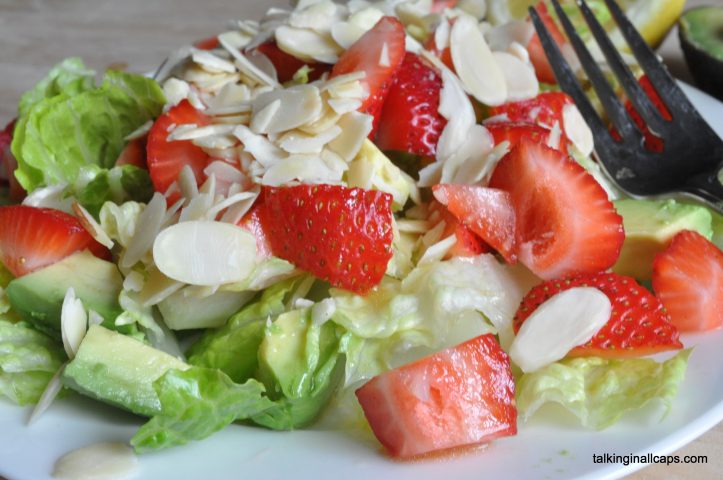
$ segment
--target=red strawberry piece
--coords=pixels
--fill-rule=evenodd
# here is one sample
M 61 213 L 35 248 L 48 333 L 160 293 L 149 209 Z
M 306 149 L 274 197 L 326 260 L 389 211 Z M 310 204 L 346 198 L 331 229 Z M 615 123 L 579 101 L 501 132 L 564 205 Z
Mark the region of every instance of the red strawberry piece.
M 116 166 L 128 165 L 132 165 L 143 169 L 147 169 L 146 152 L 146 138 L 139 138 L 130 141 L 121 152 L 116 162 Z
M 520 143 L 500 161 L 493 173 L 489 186 L 510 192 L 512 204 L 516 213 L 517 251 L 519 260 L 542 279 L 552 279 L 576 273 L 595 273 L 611 267 L 618 258 L 624 238 L 622 218 L 615 210 L 604 189 L 574 160 L 558 151 L 527 139 L 522 139 Z
M 13 119 L 0 133 L 0 182 L 7 182 L 10 188 L 9 193 L 9 199 L 13 202 L 21 202 L 26 195 L 26 192 L 16 179 L 14 173 L 17 168 L 17 162 L 11 151 L 11 146 L 16 119 Z
M 380 149 L 401 151 L 418 155 L 435 156 L 437 141 L 447 121 L 438 112 L 442 79 L 436 71 L 423 62 L 420 57 L 412 53 L 407 53 L 388 93 L 382 109 L 376 141 Z
M 535 124 L 550 130 L 554 127 L 557 122 L 564 136 L 562 143 L 567 144 L 567 137 L 565 133 L 565 129 L 563 113 L 565 106 L 570 105 L 574 105 L 573 99 L 563 92 L 544 92 L 531 99 L 506 103 L 499 106 L 490 108 L 489 112 L 491 116 L 500 116 L 502 120 L 510 122 L 522 122 Z
M 491 334 L 487 334 L 377 376 L 356 391 L 357 398 L 376 437 L 394 457 L 407 458 L 444 450 L 489 442 L 497 438 L 516 434 L 516 411 L 513 380 L 509 359 Z
M 373 116 L 376 129 L 384 100 L 393 80 L 403 61 L 406 53 L 405 44 L 406 35 L 403 24 L 394 17 L 386 16 L 380 19 L 375 26 L 359 38 L 346 52 L 342 54 L 332 70 L 332 77 L 359 71 L 363 71 L 366 75 L 362 82 L 369 94 L 361 105 L 360 110 Z
M 310 81 L 318 79 L 325 72 L 331 70 L 331 65 L 318 62 L 308 62 L 297 58 L 292 55 L 281 50 L 274 41 L 268 41 L 251 50 L 264 54 L 269 59 L 276 69 L 278 81 L 282 83 L 292 80 L 295 73 L 305 65 L 308 65 L 311 69 L 309 76 Z
M 442 13 L 446 9 L 452 9 L 458 4 L 458 0 L 432 0 L 432 5 L 431 12 Z
M 178 178 L 180 172 L 186 164 L 192 169 L 199 184 L 203 183 L 206 178 L 204 170 L 209 162 L 209 155 L 201 148 L 195 145 L 189 140 L 168 141 L 167 137 L 175 126 L 187 124 L 195 124 L 199 126 L 210 124 L 208 117 L 193 107 L 187 100 L 183 100 L 167 112 L 158 117 L 149 132 L 147 144 L 147 162 L 149 171 L 155 190 L 164 194 Z M 178 193 L 169 197 L 169 204 L 180 198 Z
M 381 281 L 392 255 L 391 245 L 393 236 L 392 228 L 391 195 L 376 191 L 330 185 L 300 185 L 291 187 L 264 187 L 260 215 L 262 228 L 270 242 L 273 254 L 288 261 L 337 287 L 363 294 Z
M 579 275 L 545 282 L 533 288 L 524 298 L 514 318 L 514 329 L 516 333 L 522 324 L 535 310 L 538 306 L 557 293 L 576 287 L 595 287 L 608 297 L 612 306 L 611 316 L 606 325 L 597 332 L 590 341 L 572 350 L 568 356 L 598 356 L 608 358 L 624 358 L 648 355 L 664 351 L 682 348 L 677 328 L 670 321 L 670 317 L 660 301 L 631 277 L 602 272 L 590 275 Z
M 510 142 L 510 149 L 519 143 L 521 139 L 526 138 L 538 143 L 547 145 L 551 134 L 550 130 L 544 127 L 530 123 L 524 122 L 496 122 L 484 124 L 486 128 L 493 135 L 495 146 L 504 141 Z M 556 149 L 567 155 L 568 153 L 566 141 L 561 134 L 560 140 Z
M 505 191 L 476 186 L 464 185 L 440 184 L 433 187 L 434 196 L 441 203 L 461 222 L 497 251 L 510 263 L 515 263 L 517 259 L 515 251 L 516 243 L 516 225 L 515 212 L 512 206 L 510 194 Z
M 545 53 L 538 35 L 534 33 L 527 46 L 527 50 L 539 81 L 550 84 L 557 84 L 556 78 Z M 552 16 L 550 14 L 544 1 L 540 1 L 535 7 L 541 19 L 550 33 L 553 39 L 560 48 L 568 43 L 567 38 L 560 30 Z
M 432 212 L 437 212 L 440 220 L 445 222 L 445 228 L 441 238 L 446 238 L 454 234 L 456 238 L 456 243 L 446 254 L 445 259 L 456 257 L 473 257 L 490 251 L 489 246 L 485 244 L 483 240 L 468 227 L 459 221 L 446 207 L 435 200 L 432 200 L 429 207 Z
M 644 137 L 644 144 L 647 149 L 654 152 L 662 152 L 664 149 L 664 143 L 662 139 L 654 134 L 650 131 L 642 118 L 635 109 L 631 102 L 628 99 L 625 103 L 626 110 L 633 121 L 641 131 Z M 653 86 L 647 76 L 643 75 L 638 81 L 644 91 L 651 100 L 653 104 L 661 114 L 664 119 L 671 120 L 672 118 L 667 108 Z M 612 127 L 612 136 L 619 141 L 621 138 L 618 132 Z
M 101 258 L 108 258 L 108 250 L 97 242 L 92 237 L 83 227 L 77 218 L 58 210 L 19 205 L 0 207 L 0 259 L 5 266 L 14 276 L 19 277 L 55 263 L 76 252 L 87 248 Z
M 263 228 L 260 215 L 262 208 L 261 204 L 263 200 L 259 197 L 256 204 L 249 210 L 237 224 L 255 236 L 256 240 L 257 256 L 261 258 L 266 258 L 273 255 L 271 243 Z
M 220 45 L 220 43 L 217 36 L 213 36 L 201 40 L 195 43 L 194 46 L 195 47 L 202 50 L 212 50 L 218 48 Z
M 683 331 L 702 331 L 720 328 L 723 324 L 723 252 L 712 243 L 694 231 L 682 231 L 673 238 L 668 248 L 656 256 L 653 263 L 652 285 L 656 294 L 670 315 L 673 324 Z

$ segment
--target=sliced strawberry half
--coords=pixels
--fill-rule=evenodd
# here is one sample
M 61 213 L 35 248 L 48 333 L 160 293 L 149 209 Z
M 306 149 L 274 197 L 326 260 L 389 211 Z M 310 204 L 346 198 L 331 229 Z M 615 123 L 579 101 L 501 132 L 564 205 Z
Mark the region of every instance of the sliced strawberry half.
M 83 227 L 77 218 L 58 210 L 20 205 L 0 207 L 0 259 L 5 266 L 14 276 L 19 277 L 55 263 L 80 250 L 89 249 L 99 258 L 108 258 L 108 250 L 97 242 Z
M 337 287 L 363 294 L 381 281 L 392 255 L 391 245 L 393 236 L 392 228 L 391 195 L 376 191 L 330 185 L 300 185 L 291 187 L 264 187 L 260 213 L 261 225 L 270 242 L 273 254 L 288 261 Z
M 517 259 L 515 251 L 516 247 L 516 225 L 515 212 L 512 206 L 510 194 L 505 191 L 477 186 L 445 184 L 433 186 L 433 192 L 436 199 L 442 204 L 461 222 L 486 242 L 490 246 L 496 250 L 510 263 L 515 263 Z
M 506 103 L 495 107 L 491 107 L 489 112 L 492 117 L 499 116 L 501 120 L 512 122 L 519 122 L 530 123 L 541 126 L 549 130 L 553 129 L 556 123 L 559 127 L 564 135 L 564 143 L 567 143 L 567 136 L 565 132 L 564 115 L 565 106 L 574 105 L 573 99 L 563 92 L 544 92 L 531 99 Z
M 195 145 L 189 140 L 168 141 L 168 136 L 174 127 L 187 124 L 208 125 L 209 121 L 208 117 L 193 107 L 185 98 L 177 105 L 156 119 L 148 134 L 148 139 L 146 148 L 148 168 L 155 190 L 165 194 L 172 184 L 177 181 L 180 172 L 186 164 L 191 168 L 199 184 L 203 183 L 206 178 L 204 171 L 209 162 L 209 155 L 201 148 Z M 176 194 L 169 197 L 169 204 L 180 197 Z
M 422 61 L 420 57 L 412 53 L 407 53 L 384 102 L 379 122 L 376 143 L 381 150 L 393 150 L 420 155 L 435 156 L 438 139 L 447 122 L 438 112 L 440 95 L 443 84 L 440 75 L 432 68 Z
M 254 235 L 256 240 L 257 254 L 258 258 L 266 258 L 273 255 L 271 243 L 261 223 L 261 215 L 263 198 L 259 197 L 259 198 L 252 208 L 246 213 L 238 223 L 238 225 Z
M 527 46 L 527 50 L 539 81 L 550 84 L 557 84 L 556 78 L 545 53 L 538 34 L 534 33 Z M 560 30 L 554 19 L 550 14 L 544 1 L 540 1 L 535 7 L 539 16 L 553 39 L 560 48 L 569 44 L 566 37 Z
M 566 155 L 568 154 L 567 143 L 562 134 L 557 142 L 557 146 L 550 145 L 551 134 L 551 130 L 541 126 L 526 122 L 492 122 L 484 125 L 493 137 L 495 145 L 507 140 L 510 144 L 510 148 L 514 148 L 522 139 L 528 139 L 532 141 L 550 146 L 559 150 Z
M 681 331 L 702 331 L 720 328 L 723 324 L 723 252 L 712 243 L 696 232 L 692 231 L 682 231 L 673 238 L 667 249 L 657 255 L 654 260 L 652 282 L 654 291 L 670 315 L 672 321 Z
M 647 149 L 654 152 L 662 152 L 664 149 L 664 143 L 662 139 L 651 132 L 644 121 L 630 101 L 628 99 L 625 103 L 625 107 L 631 118 L 641 131 L 644 137 L 644 144 Z M 644 91 L 650 99 L 663 118 L 671 121 L 672 117 L 659 95 L 646 75 L 643 75 L 638 81 Z M 620 134 L 612 127 L 612 134 L 615 139 L 620 140 Z
M 502 350 L 492 335 L 487 334 L 375 377 L 355 392 L 376 437 L 394 457 L 407 458 L 443 450 L 488 442 L 499 437 L 516 435 L 516 413 L 514 383 L 507 354 Z
M 552 279 L 576 273 L 594 273 L 610 268 L 618 258 L 624 238 L 622 218 L 615 210 L 604 189 L 579 164 L 560 152 L 525 138 L 499 162 L 492 175 L 490 187 L 510 192 L 512 204 L 516 213 L 517 251 L 519 260 L 537 275 L 544 279 Z
M 429 205 L 431 213 L 430 218 L 438 219 L 445 222 L 445 227 L 441 238 L 446 238 L 453 234 L 456 238 L 456 242 L 452 248 L 448 251 L 444 258 L 447 259 L 455 257 L 473 257 L 490 251 L 489 246 L 477 235 L 468 227 L 461 222 L 443 205 L 436 200 L 432 200 Z
M 269 59 L 276 69 L 278 81 L 282 83 L 292 80 L 295 73 L 305 65 L 307 65 L 312 69 L 309 73 L 309 80 L 313 81 L 319 78 L 322 74 L 331 70 L 331 65 L 319 62 L 308 62 L 297 58 L 292 55 L 281 50 L 274 41 L 268 41 L 251 50 L 264 54 Z
M 366 74 L 362 82 L 369 94 L 361 105 L 360 110 L 373 116 L 375 129 L 378 123 L 384 100 L 393 80 L 405 57 L 405 40 L 406 36 L 404 27 L 398 19 L 390 16 L 384 16 L 378 21 L 375 26 L 359 38 L 346 52 L 342 54 L 332 70 L 331 76 L 333 77 L 354 72 L 362 71 Z
M 132 140 L 128 142 L 117 159 L 116 164 L 117 166 L 128 165 L 139 167 L 137 168 L 147 169 L 146 150 L 146 137 Z
M 579 275 L 545 282 L 533 288 L 524 298 L 514 318 L 513 323 L 515 332 L 519 331 L 523 322 L 536 310 L 538 306 L 557 293 L 576 287 L 594 287 L 604 293 L 611 302 L 612 310 L 611 316 L 606 325 L 597 332 L 590 341 L 573 349 L 567 356 L 598 356 L 608 358 L 622 358 L 642 356 L 683 348 L 677 328 L 670 321 L 670 317 L 660 301 L 632 278 L 612 273 L 598 273 L 591 275 Z

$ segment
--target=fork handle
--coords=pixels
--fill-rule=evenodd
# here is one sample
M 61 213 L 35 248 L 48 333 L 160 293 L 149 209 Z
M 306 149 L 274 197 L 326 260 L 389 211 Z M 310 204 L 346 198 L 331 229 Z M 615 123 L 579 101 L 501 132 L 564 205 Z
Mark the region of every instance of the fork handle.
M 717 167 L 712 170 L 690 178 L 686 183 L 684 188 L 686 192 L 696 196 L 703 200 L 720 214 L 723 214 L 723 182 L 723 161 Z

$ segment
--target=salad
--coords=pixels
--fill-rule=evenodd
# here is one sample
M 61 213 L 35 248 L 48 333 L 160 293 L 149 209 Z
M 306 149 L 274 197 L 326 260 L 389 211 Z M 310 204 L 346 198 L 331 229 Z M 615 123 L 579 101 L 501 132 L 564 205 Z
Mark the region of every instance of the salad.
M 129 444 L 139 454 L 201 440 L 236 422 L 279 431 L 306 428 L 347 429 L 374 435 L 392 457 L 407 459 L 514 435 L 545 403 L 558 403 L 577 417 L 582 428 L 603 429 L 654 400 L 671 407 L 691 353 L 680 340 L 679 332 L 711 330 L 723 326 L 723 265 L 721 216 L 702 206 L 669 200 L 625 199 L 594 162 L 592 134 L 571 99 L 559 90 L 533 28 L 526 19 L 489 21 L 484 1 L 352 1 L 345 5 L 313 0 L 300 2 L 292 9 L 270 9 L 261 21 L 240 20 L 230 30 L 172 53 L 153 77 L 108 70 L 99 83 L 79 58 L 65 59 L 19 100 L 18 115 L 0 136 L 0 393 L 15 404 L 34 405 L 31 421 L 39 421 L 58 395 L 83 395 L 147 418 Z M 542 2 L 537 7 L 574 65 L 571 49 Z M 644 76 L 639 81 L 664 115 L 666 108 Z M 646 131 L 647 148 L 662 149 L 661 139 Z M 71 456 L 58 473 L 71 476 Z M 646 358 L 667 351 L 667 360 Z

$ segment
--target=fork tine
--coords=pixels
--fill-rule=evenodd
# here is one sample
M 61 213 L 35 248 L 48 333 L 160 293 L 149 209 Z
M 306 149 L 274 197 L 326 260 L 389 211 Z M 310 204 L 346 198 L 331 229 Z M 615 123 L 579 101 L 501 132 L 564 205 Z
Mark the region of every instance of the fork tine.
M 603 139 L 606 134 L 609 138 L 607 143 L 612 144 L 613 140 L 610 133 L 590 102 L 572 70 L 562 55 L 557 45 L 534 7 L 529 7 L 529 13 L 544 50 L 558 82 L 563 91 L 570 95 L 583 116 L 587 121 L 593 133 L 594 139 Z
M 642 134 L 630 118 L 627 112 L 608 82 L 605 78 L 601 70 L 577 33 L 574 27 L 557 0 L 551 1 L 566 33 L 578 57 L 580 62 L 610 118 L 623 139 L 639 142 Z
M 666 105 L 676 119 L 673 111 L 677 105 L 687 106 L 683 110 L 691 110 L 693 107 L 668 71 L 634 26 L 622 11 L 617 3 L 613 0 L 605 0 L 607 6 L 641 67 L 655 88 L 661 98 L 666 99 Z
M 651 131 L 661 135 L 665 130 L 667 124 L 640 85 L 637 80 L 623 60 L 620 54 L 607 35 L 605 31 L 589 8 L 584 0 L 579 0 L 578 5 L 600 48 L 607 60 L 615 75 L 621 83 L 628 97 Z

